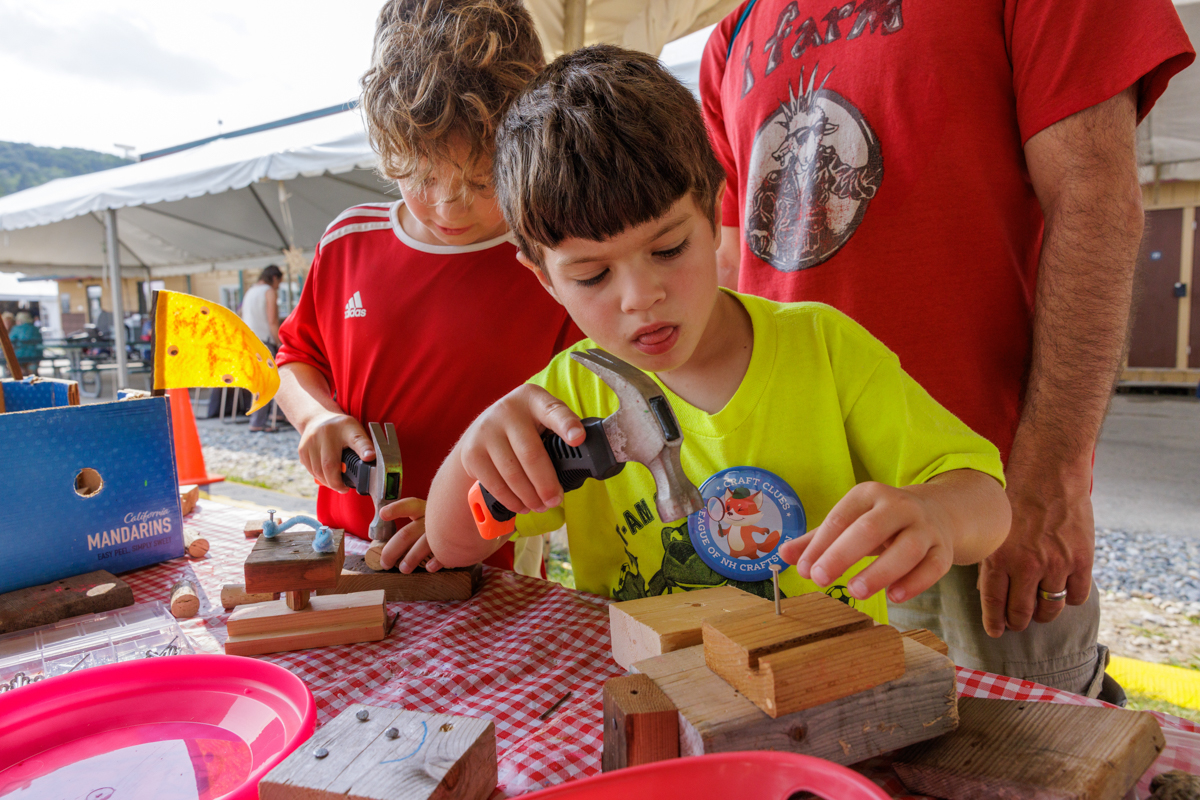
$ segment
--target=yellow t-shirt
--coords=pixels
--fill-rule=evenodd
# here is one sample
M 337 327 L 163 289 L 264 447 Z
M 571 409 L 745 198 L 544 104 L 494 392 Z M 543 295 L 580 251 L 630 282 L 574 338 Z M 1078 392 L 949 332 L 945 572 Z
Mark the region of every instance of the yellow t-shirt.
M 730 292 L 748 311 L 753 327 L 753 350 L 747 373 L 729 403 L 715 415 L 696 408 L 664 387 L 685 436 L 680 456 L 684 470 L 697 487 L 722 469 L 746 465 L 770 471 L 788 483 L 802 503 L 809 531 L 819 525 L 835 504 L 856 484 L 870 480 L 898 487 L 922 483 L 941 473 L 966 467 L 984 472 L 1003 484 L 1003 470 L 998 450 L 934 400 L 900 365 L 897 357 L 855 321 L 829 306 L 813 303 L 779 303 Z M 567 525 L 573 571 L 577 588 L 621 600 L 728 584 L 770 597 L 770 581 L 741 582 L 722 577 L 700 558 L 689 536 L 687 520 L 664 526 L 656 516 L 654 480 L 643 465 L 630 462 L 620 474 L 606 481 L 587 480 L 582 487 L 565 495 L 563 505 L 543 513 L 518 516 L 518 535 L 537 535 Z M 532 380 L 562 400 L 581 417 L 606 417 L 617 409 L 620 401 L 601 379 L 562 352 Z M 883 623 L 888 619 L 883 592 L 860 602 L 837 590 L 874 559 L 859 561 L 828 590 Z M 790 568 L 780 574 L 780 589 L 787 597 L 821 589 Z M 586 339 L 569 350 L 591 349 L 596 344 Z

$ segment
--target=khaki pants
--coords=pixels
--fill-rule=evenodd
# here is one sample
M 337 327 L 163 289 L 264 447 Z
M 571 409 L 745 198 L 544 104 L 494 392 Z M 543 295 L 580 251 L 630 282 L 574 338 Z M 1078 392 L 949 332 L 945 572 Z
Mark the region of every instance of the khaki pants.
M 1083 606 L 1067 606 L 1053 622 L 1046 624 L 1032 623 L 1022 632 L 1007 630 L 998 640 L 988 636 L 983 628 L 980 594 L 976 588 L 978 565 L 953 567 L 939 582 L 922 594 L 903 604 L 888 604 L 890 623 L 899 629 L 928 628 L 949 645 L 951 659 L 959 666 L 1020 678 L 1074 693 L 1094 697 L 1099 694 L 1108 658 L 1107 648 L 1097 644 L 1099 621 L 1099 595 L 1094 583 L 1088 600 Z

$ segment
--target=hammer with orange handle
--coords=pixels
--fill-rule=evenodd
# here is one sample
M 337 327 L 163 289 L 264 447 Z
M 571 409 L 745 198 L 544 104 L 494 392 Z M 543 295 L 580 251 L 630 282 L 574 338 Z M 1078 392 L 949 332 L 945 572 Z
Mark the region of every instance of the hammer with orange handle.
M 571 353 L 570 357 L 600 377 L 618 395 L 620 406 L 616 412 L 603 419 L 592 417 L 584 419 L 585 440 L 579 447 L 572 447 L 549 429 L 542 434 L 543 444 L 554 465 L 564 493 L 578 488 L 589 478 L 604 480 L 618 474 L 630 460 L 640 463 L 649 469 L 656 482 L 655 500 L 660 520 L 665 523 L 679 520 L 704 507 L 700 493 L 684 472 L 680 460 L 683 437 L 670 403 L 659 386 L 647 375 L 626 362 L 599 349 Z M 477 526 L 483 538 L 494 539 L 514 532 L 516 515 L 497 500 L 477 481 L 468 493 L 468 500 Z

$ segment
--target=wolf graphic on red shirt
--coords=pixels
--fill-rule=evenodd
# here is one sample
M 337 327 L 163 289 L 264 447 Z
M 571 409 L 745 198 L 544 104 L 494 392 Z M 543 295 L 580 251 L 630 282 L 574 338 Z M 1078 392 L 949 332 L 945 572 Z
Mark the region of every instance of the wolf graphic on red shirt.
M 789 99 L 765 121 L 755 138 L 747 190 L 756 185 L 745 212 L 747 245 L 754 255 L 782 272 L 792 272 L 816 266 L 834 255 L 853 235 L 883 179 L 883 162 L 879 141 L 859 111 L 837 93 L 815 85 L 816 68 L 810 76 L 807 89 L 796 95 L 789 85 Z
M 763 520 L 762 491 L 751 494 L 746 489 L 727 490 L 722 498 L 725 512 L 724 518 L 718 523 L 718 535 L 727 539 L 730 556 L 734 558 L 746 558 L 754 560 L 773 551 L 779 541 L 781 532 L 754 524 Z M 756 534 L 765 534 L 764 540 L 760 542 L 755 538 Z

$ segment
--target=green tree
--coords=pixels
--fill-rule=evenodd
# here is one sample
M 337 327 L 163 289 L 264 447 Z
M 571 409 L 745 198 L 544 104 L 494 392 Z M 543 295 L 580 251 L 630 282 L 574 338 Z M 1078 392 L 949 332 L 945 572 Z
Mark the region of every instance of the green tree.
M 60 178 L 95 172 L 131 163 L 131 161 L 111 155 L 79 148 L 58 148 L 40 147 L 28 144 L 0 141 L 0 197 Z

